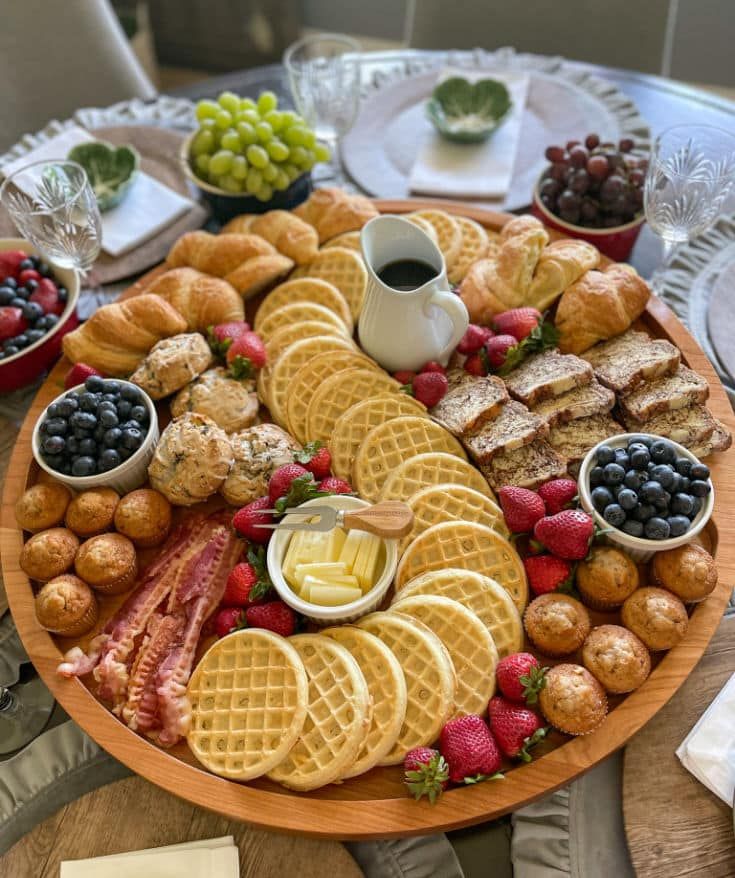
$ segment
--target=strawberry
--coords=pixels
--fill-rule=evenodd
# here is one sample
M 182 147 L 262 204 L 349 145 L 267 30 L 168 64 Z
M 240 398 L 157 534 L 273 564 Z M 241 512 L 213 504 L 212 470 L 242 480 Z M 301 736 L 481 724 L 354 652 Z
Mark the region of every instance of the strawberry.
M 531 757 L 527 750 L 545 737 L 547 731 L 538 715 L 527 708 L 514 704 L 499 696 L 495 696 L 489 701 L 488 712 L 491 728 L 500 749 L 504 755 L 510 758 L 517 758 L 527 762 L 531 761 Z
M 214 626 L 215 632 L 218 638 L 222 638 L 234 630 L 238 630 L 242 627 L 243 617 L 243 612 L 241 608 L 237 607 L 226 607 L 219 610 L 214 621 Z
M 296 625 L 296 617 L 294 611 L 282 601 L 278 600 L 248 607 L 245 611 L 246 622 L 249 627 L 266 629 L 285 637 L 291 636 L 294 632 Z
M 409 791 L 418 802 L 425 794 L 428 798 L 430 803 L 434 804 L 448 784 L 448 767 L 444 758 L 438 750 L 427 747 L 417 747 L 407 753 L 404 759 L 404 781 Z
M 530 532 L 536 524 L 545 514 L 545 506 L 543 500 L 537 493 L 525 488 L 510 486 L 503 486 L 498 492 L 506 524 L 512 533 L 523 533 Z
M 295 451 L 293 456 L 295 462 L 300 464 L 307 470 L 313 474 L 315 479 L 320 480 L 329 476 L 331 469 L 331 455 L 328 448 L 319 439 L 311 442 L 307 442 L 302 449 Z
M 226 361 L 230 368 L 230 372 L 234 378 L 249 378 L 266 364 L 267 357 L 265 345 L 257 333 L 250 331 L 246 331 L 239 334 L 227 348 Z
M 250 325 L 244 321 L 234 321 L 208 327 L 207 337 L 210 347 L 215 355 L 224 357 L 233 341 L 245 332 L 250 331 Z
M 417 373 L 409 370 L 400 370 L 393 373 L 394 379 L 399 382 L 403 386 L 410 386 Z
M 27 327 L 27 321 L 23 316 L 22 309 L 15 307 L 6 306 L 0 308 L 0 342 L 23 333 Z
M 272 587 L 272 583 L 267 570 L 264 548 L 260 546 L 257 551 L 251 548 L 248 552 L 248 562 L 238 563 L 229 574 L 221 604 L 225 606 L 243 607 L 259 603 L 263 603 L 263 599 Z
M 493 336 L 485 343 L 485 349 L 490 367 L 498 369 L 505 364 L 509 350 L 518 345 L 518 341 L 514 336 L 507 334 Z
M 470 374 L 480 377 L 484 377 L 489 373 L 490 367 L 486 350 L 483 346 L 480 350 L 470 355 L 464 363 L 464 370 Z
M 255 500 L 243 507 L 234 515 L 232 524 L 235 530 L 248 540 L 260 544 L 268 543 L 273 529 L 259 527 L 255 525 L 273 524 L 273 515 L 262 511 L 271 507 L 269 497 L 262 497 Z
M 104 377 L 102 373 L 94 368 L 83 363 L 77 363 L 67 372 L 64 378 L 64 386 L 67 390 L 84 383 L 89 376 L 97 376 Z
M 0 252 L 0 278 L 12 277 L 17 280 L 20 271 L 19 267 L 21 262 L 28 258 L 28 254 L 19 250 L 9 250 Z
M 446 376 L 446 368 L 437 361 L 428 361 L 420 370 L 420 374 L 430 373 L 432 372 L 441 374 Z
M 558 343 L 558 333 L 555 327 L 548 321 L 542 320 L 532 328 L 531 332 L 513 346 L 507 348 L 503 353 L 503 360 L 497 368 L 500 375 L 504 375 L 521 364 L 528 355 L 555 347 Z M 496 337 L 506 339 L 515 337 L 511 334 Z M 488 345 L 493 343 L 495 339 L 490 339 Z
M 561 478 L 552 480 L 542 485 L 538 490 L 539 495 L 543 498 L 546 508 L 548 514 L 555 514 L 568 507 L 578 494 L 577 482 L 572 479 Z
M 481 717 L 470 714 L 450 720 L 444 726 L 440 735 L 440 751 L 449 765 L 449 780 L 458 783 L 474 783 L 492 777 L 496 777 L 501 764 L 501 757 L 495 740 L 490 730 Z
M 42 278 L 38 285 L 37 289 L 30 295 L 29 301 L 35 302 L 40 305 L 45 313 L 53 313 L 60 316 L 64 309 L 65 303 L 60 300 L 56 284 L 49 278 Z
M 417 400 L 422 402 L 428 409 L 438 404 L 445 395 L 448 389 L 448 380 L 445 374 L 439 372 L 431 371 L 429 372 L 422 372 L 415 377 L 412 383 L 412 394 Z
M 541 595 L 554 591 L 569 591 L 572 579 L 572 566 L 567 560 L 550 555 L 537 555 L 526 557 L 523 561 L 531 590 L 537 595 Z
M 40 274 L 36 269 L 23 269 L 18 275 L 17 279 L 20 286 L 25 285 L 28 281 L 32 280 L 39 282 L 42 276 Z
M 271 474 L 268 489 L 268 498 L 273 507 L 278 499 L 289 493 L 292 482 L 296 479 L 303 476 L 308 475 L 311 481 L 313 481 L 313 475 L 308 472 L 305 467 L 297 463 L 283 465 L 279 467 Z
M 581 560 L 586 556 L 594 533 L 594 524 L 592 518 L 582 510 L 568 509 L 547 517 L 542 518 L 534 525 L 534 538 L 544 545 L 551 553 L 565 560 Z
M 332 494 L 350 494 L 354 493 L 351 485 L 344 480 L 336 477 L 328 477 L 320 482 L 318 486 L 319 491 Z
M 473 324 L 469 324 L 467 330 L 457 346 L 457 351 L 462 354 L 467 355 L 475 353 L 481 349 L 487 340 L 495 334 L 490 328 Z
M 500 660 L 496 668 L 497 684 L 504 697 L 510 701 L 530 704 L 537 702 L 539 691 L 545 687 L 545 676 L 548 669 L 540 667 L 538 660 L 531 654 L 524 652 L 520 652 L 509 655 Z
M 509 335 L 520 341 L 529 336 L 542 319 L 542 313 L 532 307 L 522 307 L 509 310 L 496 315 L 493 322 L 495 331 L 501 335 Z

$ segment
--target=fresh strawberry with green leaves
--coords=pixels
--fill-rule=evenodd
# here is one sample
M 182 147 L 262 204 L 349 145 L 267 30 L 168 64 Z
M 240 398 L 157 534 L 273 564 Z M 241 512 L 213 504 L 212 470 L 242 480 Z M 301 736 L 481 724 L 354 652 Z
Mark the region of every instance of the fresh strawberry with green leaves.
M 541 667 L 537 659 L 529 653 L 519 652 L 505 657 L 499 661 L 496 670 L 496 676 L 498 687 L 505 698 L 513 702 L 531 704 L 537 702 L 539 692 L 545 687 L 547 667 Z
M 496 315 L 493 320 L 494 330 L 500 335 L 509 335 L 514 337 L 517 341 L 521 341 L 530 335 L 543 318 L 541 312 L 532 307 L 522 307 L 509 310 Z
M 274 506 L 277 500 L 285 495 L 289 492 L 292 482 L 297 479 L 304 476 L 311 476 L 311 481 L 313 481 L 313 475 L 309 473 L 305 467 L 298 463 L 292 463 L 283 465 L 274 470 L 270 477 L 268 488 L 268 495 L 271 505 Z
M 422 403 L 428 408 L 435 406 L 445 396 L 448 389 L 448 379 L 444 373 L 431 371 L 429 372 L 423 372 L 416 375 L 411 384 L 402 386 L 402 390 L 415 398 Z
M 522 363 L 528 356 L 558 346 L 558 333 L 555 327 L 549 321 L 541 320 L 525 338 L 506 350 L 503 361 L 497 368 L 497 372 L 502 376 L 507 374 Z M 514 336 L 501 336 L 506 339 Z M 488 344 L 494 340 L 492 338 Z
M 301 465 L 314 475 L 315 479 L 320 480 L 329 476 L 331 471 L 331 455 L 329 450 L 322 441 L 317 440 L 306 443 L 301 449 L 294 452 L 293 457 L 295 462 Z
M 283 514 L 286 509 L 296 507 L 309 500 L 324 496 L 326 492 L 322 490 L 312 474 L 299 464 L 286 464 L 274 472 L 269 483 L 269 499 L 273 507 L 277 510 L 277 514 Z
M 318 490 L 326 494 L 353 494 L 354 490 L 350 484 L 344 480 L 333 476 L 331 476 L 322 480 L 318 485 Z
M 4 341 L 25 332 L 28 325 L 21 309 L 13 306 L 0 307 L 0 341 Z
M 265 345 L 257 333 L 250 331 L 245 331 L 236 337 L 229 346 L 226 353 L 226 361 L 229 367 L 230 374 L 236 379 L 252 378 L 266 364 L 267 356 Z
M 553 555 L 543 555 L 528 556 L 523 560 L 530 588 L 536 596 L 556 591 L 567 592 L 571 590 L 573 582 L 573 565 L 568 561 Z
M 441 374 L 446 376 L 446 368 L 440 363 L 436 361 L 429 361 L 423 365 L 419 371 L 419 374 L 431 373 L 432 372 Z
M 104 377 L 102 373 L 96 369 L 84 363 L 76 363 L 69 369 L 64 378 L 64 386 L 67 390 L 84 383 L 88 377 L 95 376 Z
M 537 493 L 525 488 L 513 486 L 503 486 L 498 493 L 506 524 L 512 533 L 526 533 L 532 531 L 537 522 L 544 517 L 546 511 L 544 501 Z
M 233 517 L 233 526 L 236 531 L 248 540 L 260 544 L 266 544 L 269 540 L 273 529 L 266 527 L 261 527 L 257 525 L 267 525 L 275 523 L 273 514 L 262 511 L 271 508 L 269 497 L 263 497 L 255 500 L 238 510 Z
M 264 548 L 261 546 L 256 549 L 252 547 L 247 551 L 248 562 L 237 563 L 228 576 L 221 604 L 225 606 L 243 607 L 263 602 L 273 587 L 271 579 L 268 573 Z
M 464 355 L 470 355 L 479 351 L 494 334 L 492 330 L 488 327 L 470 324 L 457 346 L 457 351 Z
M 284 637 L 289 637 L 294 633 L 296 626 L 296 616 L 293 610 L 280 599 L 262 604 L 249 606 L 245 610 L 245 617 L 248 627 L 266 629 Z
M 225 358 L 227 352 L 233 341 L 245 332 L 250 331 L 250 324 L 244 321 L 233 321 L 215 325 L 208 326 L 207 336 L 208 342 L 213 353 L 217 356 Z
M 488 726 L 480 716 L 470 714 L 450 720 L 445 724 L 440 734 L 439 750 L 449 766 L 449 778 L 452 782 L 471 784 L 487 779 L 494 779 L 503 776 L 498 774 L 501 764 L 501 756 L 496 742 Z
M 413 380 L 416 376 L 416 372 L 409 370 L 399 370 L 393 373 L 393 378 L 403 386 L 411 385 Z
M 570 506 L 577 496 L 578 492 L 578 487 L 575 480 L 566 478 L 559 478 L 545 483 L 538 488 L 538 493 L 544 500 L 548 514 L 555 514 Z
M 488 375 L 490 371 L 490 365 L 487 352 L 484 346 L 476 352 L 470 355 L 466 360 L 463 367 L 466 372 L 477 377 L 484 377 Z
M 514 336 L 507 334 L 502 335 L 495 335 L 486 342 L 485 347 L 488 362 L 491 369 L 497 370 L 504 366 L 508 356 L 508 352 L 518 346 L 519 342 Z
M 534 527 L 534 539 L 544 545 L 548 551 L 560 558 L 572 561 L 581 560 L 586 557 L 594 534 L 594 523 L 592 518 L 586 513 L 578 509 L 567 509 L 553 515 L 544 517 L 537 521 Z
M 546 736 L 547 731 L 538 715 L 529 709 L 513 703 L 500 696 L 495 696 L 489 701 L 488 712 L 491 728 L 498 746 L 505 756 L 526 762 L 530 762 L 532 758 L 528 751 Z
M 404 759 L 404 781 L 409 791 L 417 801 L 426 795 L 432 805 L 437 799 L 448 785 L 449 771 L 445 760 L 438 750 L 427 747 L 417 747 L 407 753 Z
M 238 607 L 224 607 L 217 612 L 214 622 L 214 629 L 217 637 L 221 638 L 235 630 L 240 630 L 243 626 L 244 616 L 242 608 Z

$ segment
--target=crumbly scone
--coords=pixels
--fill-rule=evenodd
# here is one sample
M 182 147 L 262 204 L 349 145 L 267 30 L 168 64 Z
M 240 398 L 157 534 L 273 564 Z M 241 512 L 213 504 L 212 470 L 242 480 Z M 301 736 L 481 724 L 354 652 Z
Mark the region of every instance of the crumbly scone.
M 172 416 L 178 417 L 188 411 L 199 413 L 210 418 L 227 433 L 233 433 L 251 426 L 257 419 L 259 404 L 255 388 L 255 381 L 251 379 L 236 379 L 229 376 L 226 369 L 222 367 L 216 367 L 205 371 L 179 391 L 170 404 Z
M 64 573 L 71 568 L 77 551 L 79 547 L 79 541 L 76 535 L 66 528 L 58 527 L 43 531 L 31 537 L 24 545 L 20 555 L 19 564 L 22 570 L 32 579 L 43 582 L 51 579 Z
M 607 341 L 601 342 L 583 353 L 582 358 L 592 365 L 599 382 L 618 393 L 626 394 L 648 381 L 676 372 L 680 364 L 680 351 L 666 339 L 653 339 L 646 332 L 631 329 Z
M 66 526 L 80 537 L 86 538 L 111 530 L 116 508 L 120 498 L 119 494 L 110 487 L 99 487 L 82 492 L 73 499 L 66 510 L 65 521 Z
M 136 552 L 133 543 L 126 537 L 118 533 L 109 533 L 93 537 L 84 542 L 77 552 L 75 560 L 75 570 L 78 576 L 93 588 L 101 593 L 113 595 L 127 591 L 133 584 L 136 578 L 138 569 Z
M 571 354 L 561 354 L 557 349 L 551 349 L 530 356 L 519 366 L 507 374 L 503 379 L 511 396 L 527 405 L 532 406 L 548 398 L 560 395 L 581 386 L 589 384 L 593 379 L 593 368 L 581 358 Z
M 718 572 L 713 558 L 702 546 L 689 543 L 677 548 L 655 553 L 652 564 L 652 576 L 657 585 L 670 591 L 686 603 L 698 602 L 706 598 L 716 587 L 718 579 Z
M 535 598 L 529 605 L 524 614 L 524 625 L 529 638 L 540 652 L 551 657 L 558 657 L 571 654 L 581 647 L 590 630 L 590 619 L 587 610 L 580 602 L 568 595 L 556 592 L 551 592 Z
M 630 692 L 640 687 L 647 678 L 651 669 L 650 655 L 645 645 L 634 633 L 619 625 L 603 625 L 593 629 L 586 639 L 582 649 L 582 660 L 585 667 L 602 685 L 608 693 L 619 694 Z
M 71 574 L 63 574 L 46 583 L 37 594 L 35 598 L 36 617 L 40 625 L 47 630 L 65 637 L 80 636 L 91 630 L 98 618 L 98 605 L 94 594 L 88 585 L 79 578 Z
M 637 567 L 630 557 L 620 550 L 611 546 L 598 545 L 592 548 L 588 556 L 578 564 L 576 574 L 576 585 L 584 602 L 593 608 L 605 611 L 621 606 L 624 602 L 640 585 Z
M 595 415 L 602 415 L 611 411 L 615 404 L 616 400 L 615 394 L 594 379 L 590 384 L 579 387 L 560 395 L 543 401 L 531 407 L 534 413 L 544 418 L 551 428 L 555 426 Z
M 495 418 L 485 423 L 477 432 L 463 437 L 463 444 L 473 459 L 479 463 L 487 463 L 494 457 L 503 452 L 510 452 L 530 443 L 539 438 L 543 437 L 550 431 L 544 419 L 533 413 L 524 405 L 514 400 L 505 403 Z
M 234 460 L 229 473 L 220 488 L 220 492 L 227 502 L 233 505 L 243 505 L 267 493 L 269 480 L 272 472 L 280 466 L 293 462 L 293 452 L 301 448 L 300 444 L 290 435 L 274 424 L 264 423 L 231 435 Z
M 562 732 L 576 736 L 590 733 L 599 727 L 607 713 L 608 705 L 605 690 L 595 677 L 584 667 L 574 664 L 559 664 L 549 670 L 546 675 L 546 684 L 539 694 L 539 705 L 542 713 L 549 723 Z
M 620 433 L 622 428 L 607 412 L 577 419 L 557 425 L 551 429 L 547 440 L 553 449 L 569 462 L 574 463 L 582 460 L 590 449 L 600 442 Z
M 173 336 L 156 343 L 131 376 L 130 381 L 138 385 L 153 399 L 160 399 L 179 390 L 207 369 L 213 363 L 213 356 L 205 337 L 198 333 L 186 333 Z
M 26 490 L 18 500 L 15 507 L 15 516 L 18 526 L 24 530 L 34 533 L 54 527 L 62 522 L 67 508 L 72 498 L 72 493 L 67 487 L 59 483 L 39 483 Z
M 122 497 L 115 511 L 114 522 L 116 530 L 128 538 L 138 547 L 152 547 L 160 544 L 167 536 L 171 528 L 172 518 L 171 506 L 167 499 L 157 491 L 149 488 L 142 488 L 133 491 Z
M 509 398 L 504 382 L 498 376 L 473 377 L 463 370 L 452 370 L 448 375 L 449 389 L 441 401 L 431 409 L 431 416 L 440 423 L 455 436 L 478 430 L 486 422 L 496 417 Z
M 685 634 L 688 626 L 688 618 L 685 606 L 677 596 L 664 589 L 656 587 L 645 587 L 637 589 L 623 604 L 621 615 L 623 624 L 640 638 L 651 651 L 667 650 L 678 644 Z
M 682 364 L 675 373 L 663 376 L 648 383 L 626 395 L 622 395 L 618 401 L 621 411 L 628 421 L 644 422 L 656 415 L 697 404 L 704 404 L 709 396 L 709 387 L 706 379 Z

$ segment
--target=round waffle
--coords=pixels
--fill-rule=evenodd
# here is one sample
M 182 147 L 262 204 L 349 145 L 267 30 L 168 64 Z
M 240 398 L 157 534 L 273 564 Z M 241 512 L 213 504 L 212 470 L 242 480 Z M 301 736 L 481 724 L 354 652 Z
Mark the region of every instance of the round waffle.
M 400 464 L 384 483 L 380 496 L 381 500 L 395 499 L 405 502 L 418 491 L 427 486 L 445 483 L 461 484 L 474 489 L 494 500 L 494 495 L 486 480 L 476 468 L 465 460 L 450 454 L 439 452 L 430 452 L 416 455 Z
M 264 319 L 257 330 L 266 345 L 274 334 L 283 328 L 310 321 L 316 321 L 329 324 L 346 336 L 351 337 L 351 329 L 337 313 L 329 308 L 311 301 L 295 301 L 291 304 L 283 305 L 271 311 L 269 315 Z
M 381 761 L 395 744 L 405 718 L 407 698 L 406 682 L 400 664 L 389 648 L 377 637 L 353 625 L 322 629 L 321 634 L 331 638 L 346 648 L 356 660 L 365 678 L 372 701 L 372 713 L 370 729 L 355 762 L 342 777 L 354 777 L 371 769 Z
M 521 650 L 523 646 L 523 629 L 521 617 L 509 593 L 493 579 L 477 572 L 454 568 L 450 568 L 422 574 L 409 581 L 394 598 L 394 602 L 401 601 L 406 597 L 417 594 L 445 596 L 458 602 L 472 611 L 485 626 L 493 637 L 498 653 L 501 658 Z
M 433 451 L 445 452 L 466 460 L 465 452 L 457 440 L 444 428 L 429 419 L 418 416 L 402 416 L 383 423 L 371 431 L 360 444 L 353 463 L 353 483 L 361 495 L 370 501 L 377 501 L 384 483 L 388 477 L 403 461 L 421 453 Z
M 349 481 L 352 477 L 352 462 L 361 442 L 372 429 L 390 419 L 404 415 L 426 416 L 426 408 L 418 401 L 404 393 L 380 393 L 350 406 L 336 421 L 329 442 L 329 449 L 332 460 L 332 469 L 336 476 Z
M 420 228 L 429 236 L 434 243 L 437 243 L 437 235 L 432 225 L 424 219 L 414 214 L 404 214 L 403 218 L 418 226 Z
M 449 653 L 456 674 L 455 710 L 453 715 L 482 714 L 495 691 L 495 671 L 498 661 L 498 652 L 492 636 L 477 616 L 459 602 L 442 596 L 416 594 L 401 599 L 391 605 L 389 612 L 396 612 L 421 621 L 437 635 Z
M 357 321 L 361 310 L 367 281 L 367 272 L 361 256 L 354 250 L 341 247 L 334 247 L 319 251 L 315 257 L 307 264 L 299 267 L 292 273 L 291 278 L 319 278 L 335 286 L 342 294 L 348 304 L 353 320 Z
M 360 236 L 360 231 L 355 231 L 345 232 L 331 239 L 320 247 L 321 250 L 337 247 L 353 250 L 361 254 L 362 252 Z
M 404 553 L 398 566 L 395 582 L 396 590 L 400 590 L 410 580 L 426 572 L 453 567 L 481 572 L 494 579 L 508 591 L 519 612 L 523 613 L 528 597 L 528 586 L 523 563 L 510 542 L 489 528 L 477 523 L 460 521 L 439 523 L 427 529 L 410 544 Z
M 308 406 L 306 423 L 308 439 L 326 441 L 332 436 L 337 419 L 357 402 L 382 392 L 399 394 L 400 384 L 386 373 L 381 370 L 355 368 L 338 372 L 325 379 L 315 391 Z
M 274 288 L 265 298 L 258 308 L 255 316 L 254 329 L 259 332 L 260 328 L 274 311 L 297 302 L 306 302 L 319 304 L 334 312 L 342 321 L 351 334 L 354 326 L 349 306 L 339 289 L 327 280 L 314 277 L 296 277 L 294 272 L 291 279 Z
M 233 780 L 246 781 L 264 774 L 282 762 L 298 739 L 305 722 L 308 687 L 307 676 L 298 652 L 288 640 L 265 629 L 249 629 L 236 632 L 216 642 L 205 654 L 193 672 L 187 688 L 187 695 L 191 703 L 191 723 L 187 738 L 191 751 L 204 766 L 214 773 Z
M 442 210 L 427 209 L 416 211 L 411 215 L 423 220 L 432 226 L 436 236 L 436 243 L 444 257 L 447 273 L 451 271 L 456 260 L 460 255 L 462 244 L 462 230 L 455 218 Z
M 308 692 L 305 721 L 298 739 L 283 761 L 268 773 L 268 777 L 288 788 L 301 791 L 312 790 L 339 779 L 352 765 L 366 738 L 370 723 L 370 699 L 367 684 L 357 662 L 347 649 L 329 638 L 316 634 L 299 634 L 288 639 L 303 662 L 308 682 Z
M 461 232 L 461 244 L 459 252 L 452 265 L 451 271 L 448 270 L 448 278 L 451 283 L 460 283 L 472 263 L 485 256 L 488 246 L 488 237 L 484 228 L 478 223 L 466 217 L 454 216 L 454 220 L 459 225 Z
M 266 343 L 267 356 L 269 361 L 274 362 L 283 350 L 297 341 L 310 337 L 319 336 L 337 336 L 341 338 L 346 338 L 344 331 L 333 325 L 318 321 L 305 321 L 284 326 L 275 332 Z
M 397 765 L 412 748 L 430 745 L 437 739 L 442 727 L 453 713 L 456 683 L 453 665 L 446 649 L 439 638 L 427 627 L 418 621 L 390 612 L 376 612 L 364 617 L 356 623 L 358 627 L 377 636 L 387 645 L 399 662 L 407 684 L 407 700 L 405 718 L 395 744 L 381 761 L 381 765 Z
M 507 538 L 509 533 L 505 523 L 502 511 L 496 503 L 480 492 L 461 484 L 446 483 L 423 488 L 408 498 L 406 502 L 414 511 L 414 523 L 412 531 L 399 542 L 399 552 L 402 554 L 410 543 L 421 533 L 435 524 L 445 521 L 472 521 L 485 525 Z

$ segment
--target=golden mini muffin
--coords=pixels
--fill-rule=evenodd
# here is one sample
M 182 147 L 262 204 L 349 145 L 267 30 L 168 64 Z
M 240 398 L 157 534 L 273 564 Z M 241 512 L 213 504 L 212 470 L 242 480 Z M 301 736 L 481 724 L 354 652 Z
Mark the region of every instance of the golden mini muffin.
M 595 546 L 587 558 L 579 563 L 576 573 L 576 585 L 584 602 L 594 608 L 605 611 L 617 608 L 640 586 L 638 570 L 632 559 L 619 549 L 608 546 Z
M 630 596 L 623 605 L 621 615 L 623 624 L 641 639 L 648 648 L 653 651 L 667 650 L 673 647 L 683 638 L 688 626 L 688 618 L 685 606 L 679 598 L 670 592 L 656 587 L 645 587 L 639 589 Z
M 116 507 L 120 499 L 119 494 L 110 487 L 99 487 L 82 492 L 73 499 L 66 510 L 65 522 L 67 527 L 81 537 L 86 538 L 111 530 Z
M 602 686 L 589 671 L 579 665 L 573 664 L 559 664 L 548 671 L 546 675 L 546 684 L 539 694 L 539 704 L 542 714 L 551 725 L 564 733 L 577 736 L 590 733 L 599 727 L 606 715 L 608 707 L 606 694 Z
M 539 651 L 548 656 L 557 657 L 571 654 L 581 647 L 590 630 L 590 619 L 587 610 L 580 602 L 566 594 L 556 593 L 549 593 L 540 596 L 533 600 L 526 609 L 523 620 L 527 635 Z
M 650 655 L 644 643 L 631 631 L 619 625 L 603 625 L 592 629 L 582 648 L 583 664 L 603 686 L 610 693 L 626 693 L 637 689 L 647 678 L 651 669 Z
M 657 585 L 670 591 L 686 603 L 692 603 L 704 600 L 714 589 L 718 580 L 718 575 L 714 560 L 710 554 L 701 546 L 689 543 L 671 550 L 655 553 L 652 565 L 653 578 Z
M 48 631 L 67 637 L 80 636 L 88 632 L 96 623 L 98 616 L 98 605 L 94 594 L 88 585 L 75 575 L 65 574 L 55 578 L 44 585 L 35 597 L 35 609 L 39 624 Z
M 33 536 L 24 544 L 20 557 L 20 567 L 29 577 L 38 581 L 44 582 L 62 574 L 71 568 L 79 546 L 79 541 L 75 534 L 65 528 L 51 528 Z
M 97 535 L 89 539 L 80 547 L 75 560 L 75 568 L 77 575 L 99 592 L 111 595 L 122 593 L 131 587 L 137 575 L 137 559 L 134 545 L 127 537 L 116 533 Z
M 137 547 L 152 547 L 161 543 L 167 536 L 171 527 L 171 505 L 165 497 L 157 491 L 149 488 L 140 488 L 122 497 L 115 512 L 114 520 L 115 528 L 121 533 L 133 541 Z
M 15 515 L 18 525 L 23 529 L 34 533 L 54 527 L 62 522 L 67 508 L 72 498 L 71 491 L 64 485 L 53 482 L 51 483 L 39 483 L 26 490 L 18 500 L 15 507 Z

